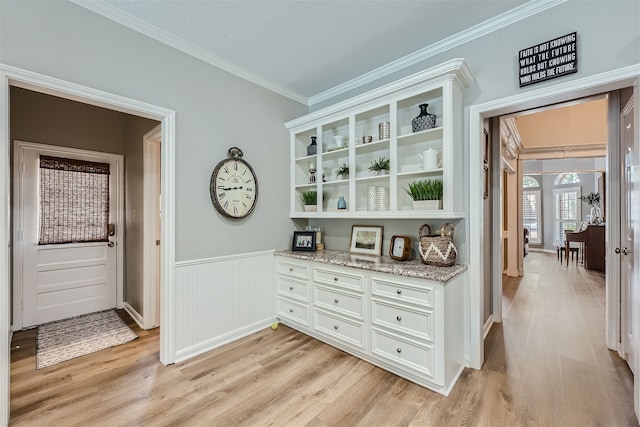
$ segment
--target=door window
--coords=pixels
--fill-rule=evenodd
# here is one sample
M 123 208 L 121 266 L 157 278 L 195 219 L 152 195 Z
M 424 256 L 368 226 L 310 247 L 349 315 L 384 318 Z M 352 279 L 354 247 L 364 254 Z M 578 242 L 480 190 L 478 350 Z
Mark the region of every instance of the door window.
M 109 178 L 110 168 L 109 164 L 46 156 L 39 156 L 39 245 L 86 242 L 108 241 L 109 207 Z

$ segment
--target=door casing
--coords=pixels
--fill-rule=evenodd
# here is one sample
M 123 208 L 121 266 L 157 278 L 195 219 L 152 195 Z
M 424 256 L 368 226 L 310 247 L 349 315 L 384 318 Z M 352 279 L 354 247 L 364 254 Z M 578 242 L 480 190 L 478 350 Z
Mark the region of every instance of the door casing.
M 115 221 L 117 233 L 115 241 L 116 259 L 116 308 L 122 308 L 124 292 L 123 288 L 124 232 L 124 187 L 124 156 L 115 154 L 96 152 L 92 151 L 23 141 L 14 141 L 14 168 L 13 233 L 14 237 L 13 242 L 13 330 L 23 329 L 23 278 L 22 274 L 24 253 L 24 240 L 20 234 L 24 227 L 19 221 L 24 203 L 21 190 L 22 180 L 18 164 L 20 160 L 19 149 L 28 148 L 39 151 L 46 151 L 47 155 L 54 155 L 62 157 L 77 155 L 95 158 L 107 158 L 115 161 L 116 168 L 115 175 L 116 191 L 115 204 L 115 210 L 116 216 Z
M 175 282 L 175 143 L 176 136 L 175 119 L 175 111 L 37 73 L 0 63 L 0 172 L 0 234 L 0 425 L 8 425 L 10 409 L 10 346 L 12 331 L 10 316 L 11 304 L 10 290 L 11 282 L 11 251 L 10 202 L 9 197 L 10 170 L 9 87 L 15 86 L 147 118 L 161 122 L 162 133 L 161 176 L 163 220 L 160 239 L 165 243 L 161 249 L 161 310 L 160 349 L 159 356 L 160 362 L 166 365 L 174 363 L 175 359 Z

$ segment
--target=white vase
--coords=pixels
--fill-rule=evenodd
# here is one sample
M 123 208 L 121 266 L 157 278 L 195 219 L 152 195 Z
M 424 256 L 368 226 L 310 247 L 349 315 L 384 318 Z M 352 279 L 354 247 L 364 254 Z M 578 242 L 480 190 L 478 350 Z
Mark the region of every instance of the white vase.
M 304 208 L 305 212 L 317 212 L 317 205 L 304 205 Z
M 376 187 L 375 200 L 375 211 L 385 211 L 389 210 L 389 195 L 386 187 L 378 186 Z
M 419 201 L 413 201 L 413 209 L 416 210 L 436 210 L 441 209 L 441 200 L 421 200 Z
M 376 187 L 372 186 L 369 186 L 367 192 L 367 210 L 370 211 L 375 211 L 376 209 Z

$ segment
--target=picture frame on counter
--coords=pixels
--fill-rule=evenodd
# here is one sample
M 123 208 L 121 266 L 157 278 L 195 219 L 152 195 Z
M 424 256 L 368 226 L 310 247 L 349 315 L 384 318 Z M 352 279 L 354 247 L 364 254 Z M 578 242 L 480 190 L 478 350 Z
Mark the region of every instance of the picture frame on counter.
M 316 231 L 294 231 L 292 243 L 292 251 L 298 251 L 315 252 L 316 248 Z
M 350 248 L 350 252 L 356 254 L 372 255 L 381 256 L 382 250 L 383 226 L 369 226 L 353 225 L 352 228 Z

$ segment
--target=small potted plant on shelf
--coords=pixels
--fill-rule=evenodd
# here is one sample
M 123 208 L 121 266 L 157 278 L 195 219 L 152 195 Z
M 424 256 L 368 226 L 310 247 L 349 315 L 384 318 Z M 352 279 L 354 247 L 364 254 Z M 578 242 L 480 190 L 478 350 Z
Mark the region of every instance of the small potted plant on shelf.
M 300 199 L 303 203 L 305 212 L 317 212 L 317 191 L 302 191 Z
M 388 175 L 390 168 L 390 160 L 385 158 L 385 156 L 383 156 L 376 160 L 372 161 L 370 166 L 369 166 L 368 170 L 375 173 L 379 175 L 383 172 Z
M 413 200 L 413 206 L 414 210 L 436 210 L 442 208 L 443 186 L 442 180 L 438 179 L 420 180 L 409 183 L 409 188 L 405 190 Z
M 349 175 L 349 165 L 345 163 L 339 165 L 335 173 L 336 177 L 341 179 L 344 180 L 348 179 Z

